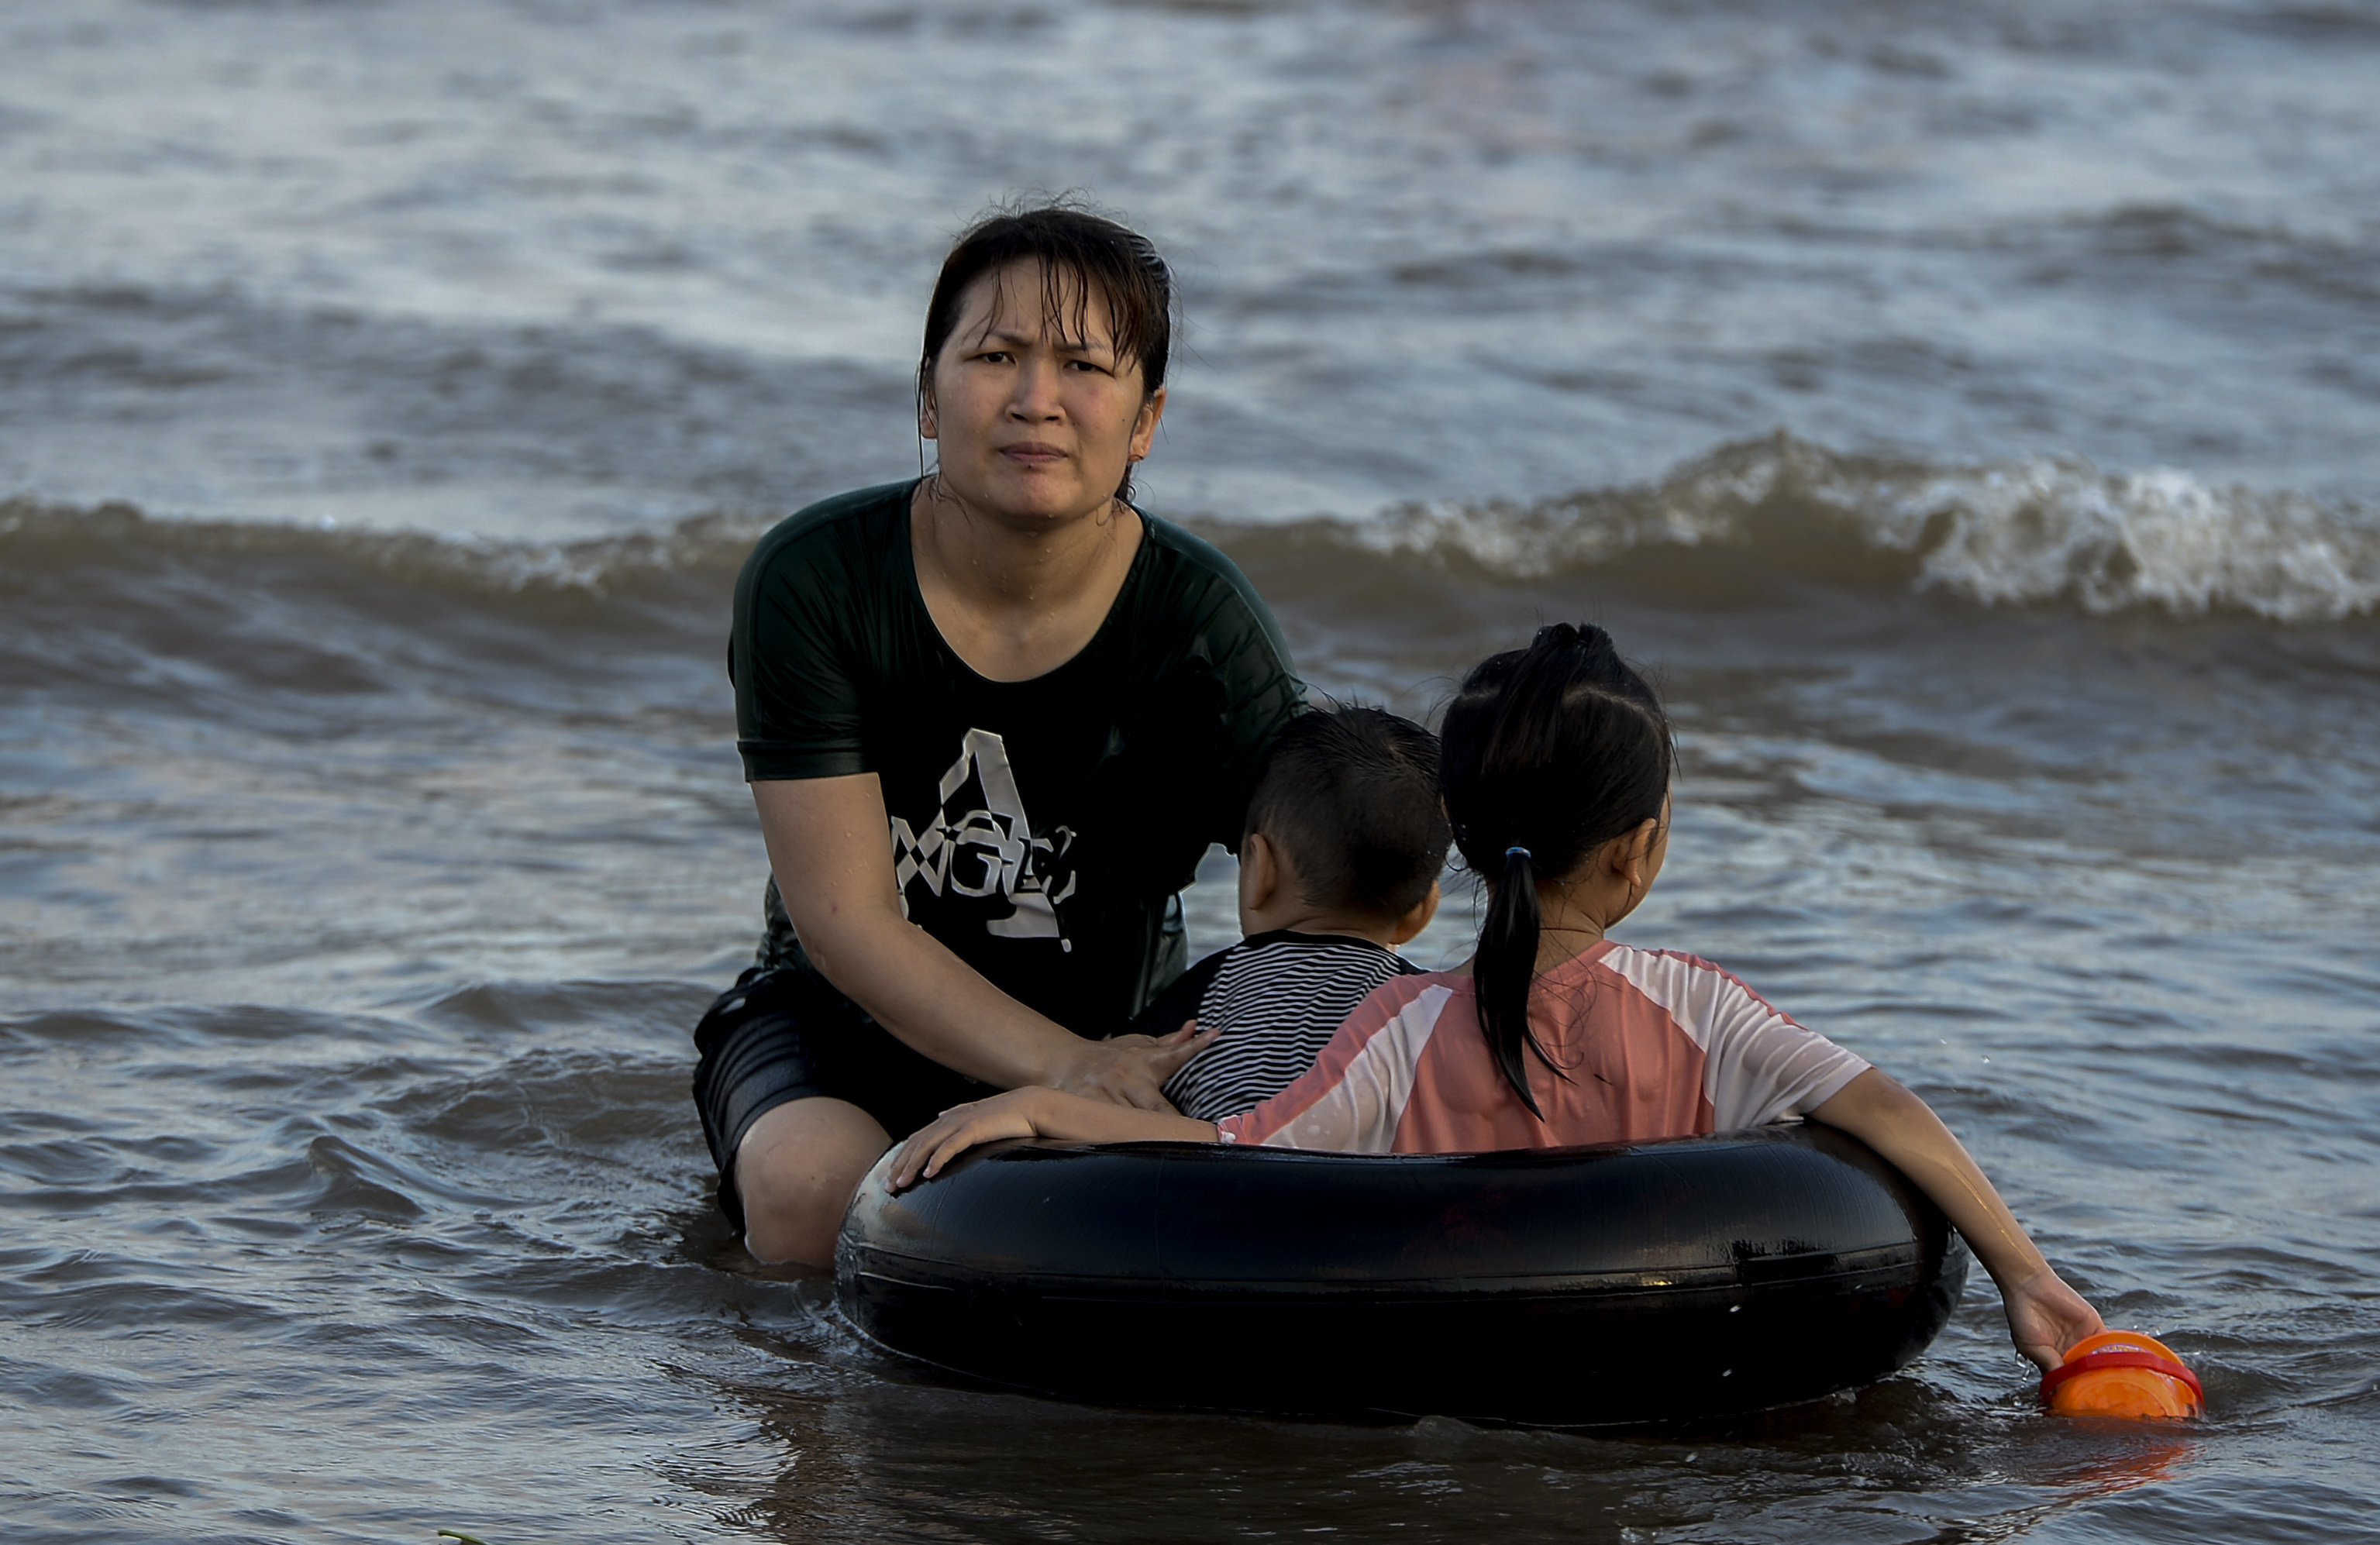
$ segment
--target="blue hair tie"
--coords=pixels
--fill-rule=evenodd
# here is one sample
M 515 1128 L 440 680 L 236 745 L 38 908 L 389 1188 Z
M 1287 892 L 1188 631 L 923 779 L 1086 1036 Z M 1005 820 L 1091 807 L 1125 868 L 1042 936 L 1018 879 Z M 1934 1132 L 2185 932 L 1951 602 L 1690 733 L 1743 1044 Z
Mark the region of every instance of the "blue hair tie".
M 1507 848 L 1505 855 L 1508 859 L 1516 854 L 1525 859 L 1531 859 L 1533 856 L 1528 849 L 1519 846 Z

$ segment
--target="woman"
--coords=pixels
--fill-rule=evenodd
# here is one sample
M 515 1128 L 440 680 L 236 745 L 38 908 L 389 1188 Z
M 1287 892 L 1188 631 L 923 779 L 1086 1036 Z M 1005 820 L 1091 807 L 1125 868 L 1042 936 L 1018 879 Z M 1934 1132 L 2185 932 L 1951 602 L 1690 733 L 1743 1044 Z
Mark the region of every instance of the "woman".
M 1110 221 L 1060 206 L 994 215 L 963 235 L 945 261 L 928 311 L 918 380 L 918 430 L 939 449 L 933 474 L 814 504 L 763 537 L 738 578 L 730 654 L 742 754 L 773 871 L 759 960 L 698 1025 L 695 1096 L 720 1175 L 720 1202 L 759 1260 L 827 1264 L 847 1198 L 881 1153 L 948 1106 L 1021 1084 L 1044 1084 L 1122 1104 L 1165 1109 L 1159 1086 L 1198 1047 L 1187 1037 L 1112 1036 L 1186 963 L 1177 896 L 1210 841 L 1234 842 L 1259 757 L 1305 696 L 1272 618 L 1239 572 L 1214 549 L 1129 505 L 1129 467 L 1147 453 L 1163 409 L 1172 284 L 1148 241 Z

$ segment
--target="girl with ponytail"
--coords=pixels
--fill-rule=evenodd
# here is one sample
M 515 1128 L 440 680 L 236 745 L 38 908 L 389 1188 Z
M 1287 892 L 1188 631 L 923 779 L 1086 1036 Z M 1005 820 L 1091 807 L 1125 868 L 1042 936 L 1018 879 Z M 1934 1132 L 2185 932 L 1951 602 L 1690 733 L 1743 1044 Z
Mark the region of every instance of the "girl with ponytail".
M 1082 1141 L 1221 1141 L 1341 1152 L 1458 1153 L 1663 1140 L 1807 1117 L 1851 1132 L 1894 1164 L 1940 1206 L 2001 1289 L 2014 1346 L 2046 1369 L 2102 1325 L 2097 1312 L 2057 1275 L 1961 1144 L 1921 1099 L 1862 1059 L 1782 1014 L 1735 976 L 1693 955 L 1621 945 L 1607 934 L 1641 903 L 1666 858 L 1675 739 L 1658 696 L 1597 626 L 1542 628 L 1529 647 L 1493 656 L 1467 674 L 1441 726 L 1440 785 L 1457 848 L 1488 891 L 1476 953 L 1462 969 L 1391 977 L 1354 1009 L 1307 1072 L 1263 1104 L 1215 1123 L 1110 1105 L 1043 1090 L 1021 1090 L 951 1112 L 912 1139 L 894 1165 L 893 1185 L 915 1184 L 973 1142 L 1031 1135 Z
M 1561 624 L 1542 629 L 1530 648 L 1495 656 L 1471 671 L 1447 712 L 1442 735 L 1441 784 L 1458 848 L 1471 870 L 1488 879 L 1487 907 L 1472 970 L 1479 1024 L 1498 1069 L 1515 1096 L 1542 1122 L 1545 1116 L 1529 1086 L 1528 1060 L 1559 1073 L 1529 1028 L 1529 999 L 1543 957 L 1564 958 L 1634 907 L 1658 872 L 1664 854 L 1675 741 L 1656 694 L 1620 657 L 1604 629 Z M 1561 881 L 1608 848 L 1613 850 L 1590 880 L 1621 875 L 1626 892 L 1616 910 L 1605 905 L 1592 920 L 1572 916 L 1579 883 Z M 1548 879 L 1561 902 L 1550 925 L 1540 899 L 1540 882 Z

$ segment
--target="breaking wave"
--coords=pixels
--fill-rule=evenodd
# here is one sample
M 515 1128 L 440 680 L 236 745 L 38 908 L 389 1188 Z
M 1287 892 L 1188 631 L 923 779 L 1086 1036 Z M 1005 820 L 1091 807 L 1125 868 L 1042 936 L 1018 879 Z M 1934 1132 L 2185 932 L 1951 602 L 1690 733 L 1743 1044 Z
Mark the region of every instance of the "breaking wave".
M 708 513 L 650 530 L 569 542 L 543 543 L 285 523 L 152 519 L 129 503 L 109 503 L 84 510 L 16 499 L 0 501 L 0 579 L 38 573 L 172 563 L 293 562 L 379 583 L 472 594 L 607 596 L 650 588 L 656 580 L 732 573 L 773 517 Z
M 2182 618 L 2232 611 L 2288 624 L 2335 621 L 2380 611 L 2380 518 L 2351 503 L 2208 484 L 2177 470 L 2108 474 L 2071 456 L 1956 465 L 1836 453 L 1782 434 L 1723 446 L 1650 485 L 1587 490 L 1542 501 L 1407 505 L 1362 520 L 1322 518 L 1283 525 L 1203 525 L 1224 548 L 1266 564 L 1342 564 L 1352 551 L 1489 585 L 1601 571 L 1657 595 L 1740 595 L 1779 585 L 1916 587 L 1993 606 L 2070 605 L 2098 614 L 2150 610 Z M 529 543 L 331 526 L 152 519 L 126 504 L 71 510 L 18 500 L 0 502 L 0 590 L 68 573 L 127 590 L 161 568 L 225 587 L 387 603 L 392 592 L 429 591 L 506 611 L 666 614 L 697 598 L 707 615 L 773 513 L 706 513 L 647 530 L 572 542 Z
M 1724 446 L 1647 487 L 1591 490 L 1539 502 L 1404 506 L 1369 523 L 1330 523 L 1340 539 L 1376 551 L 1500 577 L 1532 580 L 1669 549 L 1670 573 L 1690 549 L 1740 571 L 1747 558 L 1770 573 L 1841 584 L 1904 583 L 1991 605 L 2073 604 L 2096 614 L 2153 608 L 2182 618 L 2231 610 L 2282 622 L 2328 622 L 2380 610 L 2380 522 L 2360 507 L 2206 483 L 2169 468 L 2113 475 L 2070 456 L 1955 465 L 1839 453 L 1782 435 Z

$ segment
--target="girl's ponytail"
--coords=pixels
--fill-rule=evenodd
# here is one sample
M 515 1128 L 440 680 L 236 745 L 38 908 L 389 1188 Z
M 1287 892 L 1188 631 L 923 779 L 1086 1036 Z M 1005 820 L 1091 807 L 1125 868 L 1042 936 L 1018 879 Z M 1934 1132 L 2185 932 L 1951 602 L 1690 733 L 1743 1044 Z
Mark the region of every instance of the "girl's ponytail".
M 1510 1084 L 1533 1115 L 1545 1119 L 1528 1086 L 1524 1049 L 1547 1060 L 1527 1025 L 1527 1008 L 1540 941 L 1540 913 L 1530 850 L 1517 845 L 1508 848 L 1503 867 L 1490 893 L 1473 967 L 1478 1017 L 1492 1056 Z
M 1675 756 L 1670 729 L 1658 698 L 1599 627 L 1560 624 L 1541 629 L 1530 647 L 1492 657 L 1470 672 L 1447 711 L 1441 732 L 1441 793 L 1464 862 L 1490 888 L 1473 969 L 1477 1014 L 1490 1052 L 1512 1089 L 1533 1114 L 1545 1118 L 1526 1081 L 1525 1056 L 1532 1055 L 1560 1074 L 1528 1026 L 1528 1004 L 1540 945 L 1539 881 L 1569 875 L 1602 844 L 1659 815 Z

